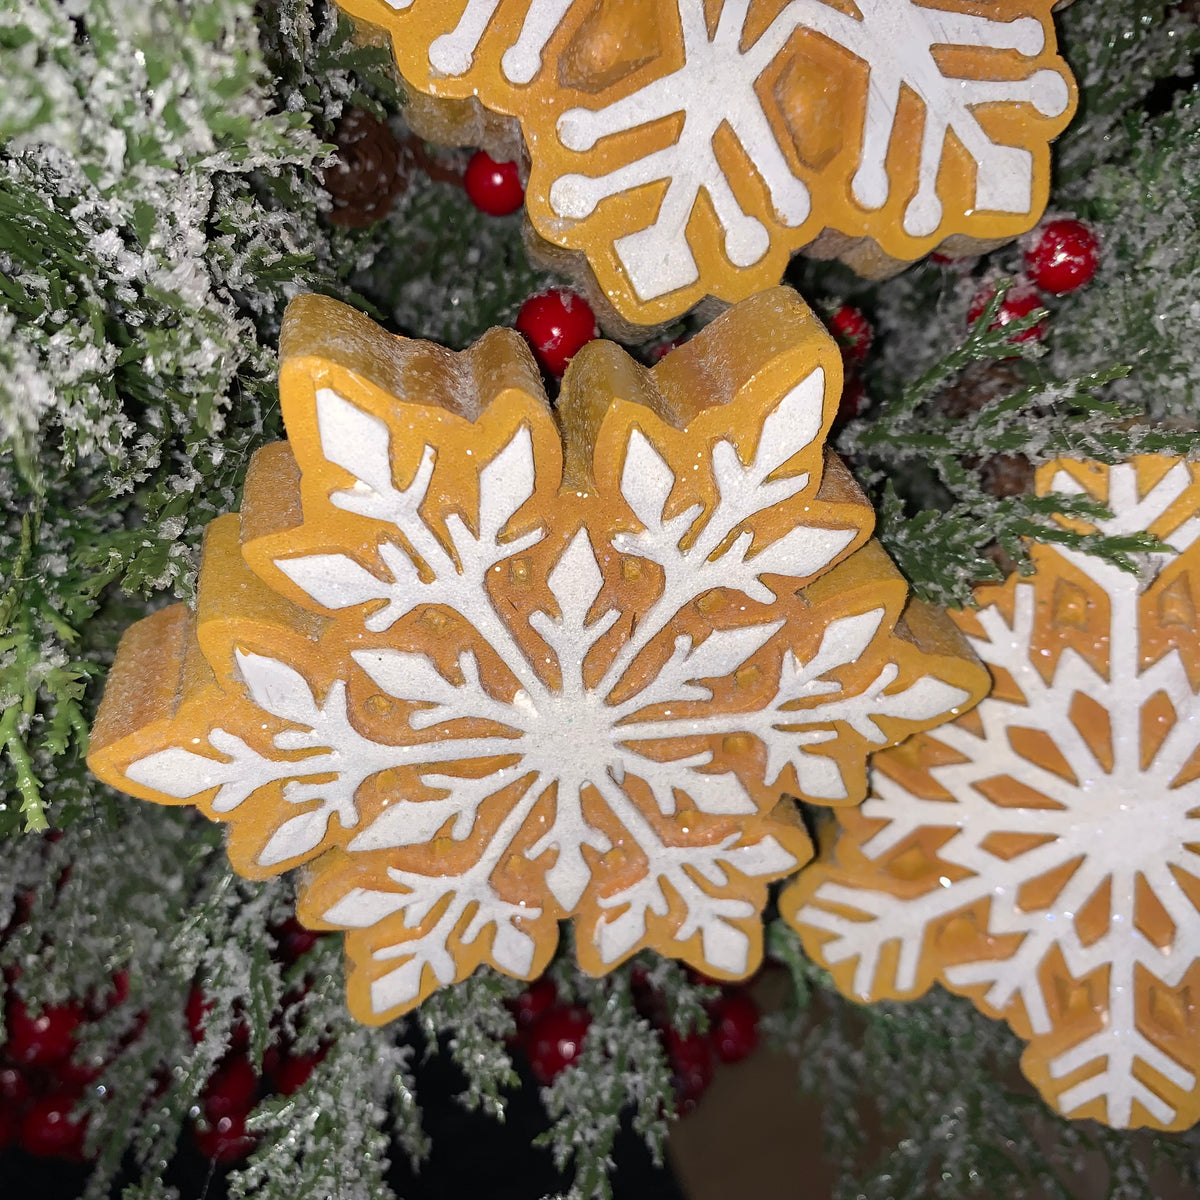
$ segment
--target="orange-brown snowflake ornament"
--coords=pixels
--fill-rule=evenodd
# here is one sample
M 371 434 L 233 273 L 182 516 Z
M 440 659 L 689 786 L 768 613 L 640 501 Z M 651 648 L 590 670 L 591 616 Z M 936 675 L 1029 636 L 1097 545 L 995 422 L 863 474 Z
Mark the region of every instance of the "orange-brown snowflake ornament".
M 1150 531 L 1172 551 L 1142 555 L 1137 574 L 1063 546 L 1034 547 L 1035 574 L 979 590 L 980 609 L 958 615 L 962 628 L 994 677 L 994 690 L 978 707 L 952 723 L 876 757 L 872 774 L 873 796 L 855 813 L 838 814 L 842 828 L 781 900 L 785 915 L 847 994 L 862 1000 L 913 996 L 938 981 L 973 998 L 982 1011 L 1006 1019 L 1029 1044 L 1021 1065 L 1049 1102 L 1066 1116 L 1095 1118 L 1116 1127 L 1186 1128 L 1200 1119 L 1200 699 L 1200 465 L 1149 455 L 1114 467 L 1064 460 L 1040 469 L 1038 492 L 1087 493 L 1112 511 L 1097 527 L 1111 536 Z
M 975 253 L 1033 228 L 1047 203 L 1051 141 L 1065 127 L 1075 104 L 1074 84 L 1057 50 L 1048 0 L 342 0 L 348 12 L 389 32 L 400 71 L 418 100 L 410 111 L 423 132 L 435 140 L 479 144 L 511 156 L 523 138 L 531 166 L 525 201 L 536 242 L 580 276 L 592 298 L 633 326 L 673 320 L 707 295 L 736 302 L 778 282 L 791 254 L 802 247 L 821 257 L 840 257 L 864 274 L 881 278 L 938 247 L 949 253 Z
M 463 354 L 389 336 L 351 309 L 319 296 L 294 301 L 284 324 L 280 394 L 290 441 L 262 449 L 252 463 L 241 512 L 214 521 L 206 538 L 195 613 L 179 606 L 153 615 L 125 635 L 97 723 L 90 762 L 100 776 L 149 801 L 193 803 L 230 826 L 229 855 L 237 871 L 259 878 L 307 863 L 300 913 L 311 926 L 348 929 L 351 1007 L 365 1021 L 382 1022 L 483 963 L 532 978 L 553 955 L 559 918 L 574 916 L 580 964 L 598 975 L 647 945 L 724 979 L 743 976 L 759 963 L 766 884 L 795 870 L 812 852 L 785 792 L 826 803 L 855 803 L 865 791 L 865 755 L 948 718 L 981 697 L 987 677 L 944 616 L 907 601 L 904 581 L 869 534 L 874 514 L 824 440 L 837 407 L 841 356 L 796 294 L 781 288 L 740 305 L 648 371 L 611 343 L 593 342 L 573 360 L 552 413 L 530 354 L 514 332 L 494 329 Z

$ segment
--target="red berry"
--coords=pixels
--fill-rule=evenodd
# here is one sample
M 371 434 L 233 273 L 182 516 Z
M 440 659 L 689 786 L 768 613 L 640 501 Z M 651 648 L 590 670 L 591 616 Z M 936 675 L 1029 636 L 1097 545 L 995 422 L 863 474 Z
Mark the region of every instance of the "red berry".
M 105 997 L 99 1007 L 101 1012 L 108 1012 L 117 1008 L 128 998 L 130 991 L 130 975 L 128 969 L 123 969 L 112 975 L 111 990 Z
M 231 1055 L 226 1058 L 210 1078 L 205 1088 L 203 1099 L 204 1112 L 209 1122 L 215 1124 L 220 1118 L 233 1115 L 244 1116 L 249 1113 L 258 1095 L 259 1079 L 249 1060 L 241 1055 Z
M 204 1030 L 208 1015 L 215 1006 L 215 1001 L 206 997 L 203 991 L 198 985 L 194 985 L 190 991 L 185 1006 L 185 1016 L 193 1043 L 198 1044 L 202 1041 Z
M 554 982 L 545 976 L 536 980 L 516 998 L 507 1004 L 515 1019 L 518 1037 L 524 1037 L 557 1002 L 557 994 Z
M 1089 283 L 1094 277 L 1099 265 L 1100 247 L 1098 238 L 1089 226 L 1074 218 L 1061 218 L 1046 222 L 1036 230 L 1027 246 L 1025 258 L 1027 272 L 1039 288 L 1056 295 L 1065 294 Z
M 246 1133 L 245 1115 L 225 1116 L 203 1127 L 193 1127 L 193 1140 L 200 1153 L 218 1163 L 227 1164 L 242 1160 L 252 1151 L 256 1143 L 255 1137 Z
M 87 1121 L 76 1118 L 73 1113 L 80 1099 L 79 1091 L 72 1089 L 59 1089 L 35 1100 L 23 1118 L 20 1129 L 20 1141 L 25 1150 L 36 1156 L 82 1161 L 84 1157 L 84 1141 Z
M 668 1006 L 665 995 L 653 985 L 650 971 L 639 963 L 632 965 L 630 973 L 630 990 L 634 1005 L 638 1013 L 657 1027 L 665 1027 L 669 1022 Z
M 5 1052 L 10 1060 L 20 1065 L 43 1067 L 53 1066 L 69 1057 L 75 1045 L 75 1033 L 81 1021 L 80 1011 L 76 1005 L 47 1006 L 35 1017 L 23 1002 L 14 997 L 8 1006 L 7 1021 L 8 1040 Z
M 97 1060 L 80 1063 L 73 1059 L 69 1059 L 56 1067 L 55 1072 L 56 1077 L 63 1083 L 82 1088 L 94 1083 L 99 1077 L 104 1067 L 104 1060 Z
M 500 216 L 511 214 L 521 207 L 524 201 L 524 189 L 519 177 L 517 162 L 496 162 L 484 150 L 477 150 L 467 164 L 464 180 L 466 193 L 476 208 L 489 215 Z
M 28 920 L 33 905 L 34 893 L 32 889 L 18 893 L 15 897 L 12 915 L 8 925 L 0 929 L 0 940 L 5 939 Z
M 1042 304 L 1036 289 L 1027 284 L 1017 284 L 1008 290 L 989 329 L 997 329 L 1027 315 Z M 973 324 L 983 313 L 995 294 L 995 286 L 990 284 L 980 290 L 971 301 L 967 313 L 968 321 Z M 1042 338 L 1046 331 L 1045 322 L 1039 322 L 1027 330 L 1013 336 L 1011 340 L 1018 342 Z
M 207 997 L 199 985 L 194 985 L 189 993 L 185 1008 L 185 1016 L 193 1042 L 198 1045 L 203 1039 L 205 1026 L 216 1003 L 215 999 Z M 249 1032 L 245 1022 L 238 1020 L 232 1027 L 230 1038 L 230 1048 L 234 1050 L 243 1050 L 249 1043 Z
M 9 1107 L 0 1102 L 0 1153 L 17 1142 L 21 1122 L 18 1110 L 14 1107 Z
M 712 1049 L 706 1036 L 697 1032 L 685 1036 L 670 1028 L 665 1032 L 668 1054 L 673 1070 L 673 1086 L 675 1091 L 677 1110 L 680 1114 L 690 1111 L 710 1084 L 713 1076 Z
M 273 1069 L 270 1076 L 275 1091 L 286 1096 L 292 1095 L 302 1087 L 318 1064 L 324 1059 L 327 1051 L 323 1048 L 311 1054 L 297 1055 L 283 1055 Z
M 30 1097 L 29 1083 L 24 1073 L 14 1066 L 0 1066 L 0 1151 L 17 1141 L 22 1116 Z
M 723 997 L 714 1007 L 710 1035 L 713 1048 L 722 1062 L 735 1063 L 747 1058 L 757 1046 L 759 1011 L 753 999 L 744 991 L 735 991 Z
M 561 378 L 571 358 L 589 341 L 597 337 L 599 332 L 592 309 L 582 297 L 566 289 L 557 288 L 533 295 L 521 306 L 515 326 L 528 340 L 542 368 L 552 377 Z
M 556 1006 L 543 1015 L 531 1031 L 528 1051 L 531 1068 L 535 1076 L 542 1084 L 547 1085 L 579 1057 L 591 1018 L 586 1009 L 576 1006 Z
M 320 934 L 303 926 L 296 918 L 292 917 L 274 930 L 277 944 L 277 954 L 280 960 L 289 965 L 295 962 L 314 947 L 320 938 Z
M 843 356 L 850 362 L 861 363 L 866 357 L 873 340 L 874 330 L 860 309 L 850 305 L 842 305 L 828 318 L 828 325 L 842 350 Z

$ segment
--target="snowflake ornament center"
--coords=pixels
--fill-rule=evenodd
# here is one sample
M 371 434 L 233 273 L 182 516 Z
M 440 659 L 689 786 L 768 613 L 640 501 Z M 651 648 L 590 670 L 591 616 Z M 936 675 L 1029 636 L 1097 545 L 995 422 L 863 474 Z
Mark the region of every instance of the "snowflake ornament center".
M 560 694 L 551 696 L 531 710 L 531 720 L 526 736 L 527 750 L 522 746 L 528 760 L 545 764 L 545 769 L 570 773 L 583 782 L 598 782 L 614 770 L 619 770 L 620 759 L 613 735 L 612 723 L 606 712 L 606 706 L 591 692 L 585 691 L 581 699 Z M 572 760 L 574 768 L 563 765 L 565 760 Z

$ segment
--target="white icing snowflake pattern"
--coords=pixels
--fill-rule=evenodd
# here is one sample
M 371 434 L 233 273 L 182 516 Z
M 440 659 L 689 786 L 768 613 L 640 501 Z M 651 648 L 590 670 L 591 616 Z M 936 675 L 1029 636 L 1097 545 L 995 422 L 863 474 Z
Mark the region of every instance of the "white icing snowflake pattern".
M 808 187 L 793 174 L 755 92 L 754 83 L 802 20 L 797 6 L 791 6 L 744 52 L 739 47 L 748 4 L 735 2 L 724 5 L 716 30 L 710 40 L 701 0 L 680 0 L 684 66 L 602 109 L 573 108 L 559 116 L 557 132 L 562 144 L 572 151 L 590 151 L 601 138 L 635 129 L 675 114 L 683 114 L 683 127 L 676 142 L 598 178 L 574 173 L 560 176 L 550 188 L 550 205 L 560 216 L 578 219 L 591 215 L 602 200 L 650 183 L 669 181 L 654 224 L 617 240 L 613 246 L 637 295 L 647 301 L 695 282 L 699 274 L 685 231 L 701 190 L 707 193 L 724 230 L 724 251 L 735 266 L 749 267 L 766 255 L 770 241 L 766 226 L 742 209 L 716 157 L 713 137 L 726 121 L 767 184 L 778 217 L 787 226 L 799 226 L 809 215 L 811 203 Z
M 952 800 L 926 798 L 878 766 L 872 773 L 873 796 L 860 809 L 867 831 L 851 839 L 865 860 L 885 866 L 921 836 L 936 835 L 936 859 L 950 870 L 917 896 L 879 889 L 847 866 L 818 866 L 799 894 L 793 920 L 818 958 L 829 965 L 854 964 L 843 985 L 860 999 L 920 991 L 938 954 L 936 929 L 950 917 L 986 906 L 986 947 L 974 961 L 955 951 L 939 972 L 944 981 L 1031 1030 L 1034 1077 L 1064 1115 L 1101 1115 L 1112 1126 L 1189 1124 L 1199 1111 L 1194 1034 L 1181 1036 L 1162 1015 L 1200 956 L 1200 884 L 1200 825 L 1200 782 L 1191 763 L 1200 745 L 1200 701 L 1177 647 L 1147 665 L 1147 622 L 1195 632 L 1195 610 L 1187 573 L 1177 574 L 1148 610 L 1144 594 L 1166 567 L 1184 568 L 1194 559 L 1200 527 L 1193 496 L 1189 515 L 1162 538 L 1182 555 L 1147 555 L 1140 575 L 1131 575 L 1098 558 L 1067 549 L 1040 548 L 1039 575 L 1060 555 L 1069 568 L 1037 599 L 1033 584 L 1016 583 L 1011 625 L 994 605 L 975 614 L 985 636 L 970 636 L 974 648 L 1002 683 L 967 719 L 941 728 L 927 742 L 945 747 L 927 774 Z M 1106 599 L 1107 672 L 1100 671 L 1070 644 L 1062 651 L 1047 681 L 1034 648 L 1038 605 L 1059 605 L 1071 627 L 1081 626 L 1087 602 L 1070 578 L 1070 568 L 1093 583 Z M 1107 534 L 1131 534 L 1160 523 L 1195 480 L 1186 463 L 1177 462 L 1142 497 L 1133 465 L 1111 468 L 1106 504 L 1115 516 L 1097 526 Z M 1072 988 L 1085 981 L 1096 996 L 1079 1026 L 1070 1026 L 1046 970 L 1060 954 Z M 1070 493 L 1083 490 L 1065 470 L 1053 478 L 1053 490 Z M 1043 1054 L 1037 1038 L 1054 1041 Z
M 544 48 L 574 0 L 533 0 L 523 20 L 517 40 L 503 55 L 501 65 L 505 78 L 513 84 L 527 84 L 541 69 Z M 434 40 L 429 49 L 429 61 L 436 71 L 446 76 L 462 76 L 474 65 L 476 51 L 483 35 L 500 4 L 500 0 L 469 0 L 455 28 Z M 414 0 L 386 0 L 395 10 L 406 10 Z
M 574 918 L 579 963 L 598 975 L 647 945 L 725 978 L 741 977 L 760 960 L 766 886 L 808 860 L 812 847 L 785 794 L 831 804 L 856 803 L 864 790 L 866 754 L 952 717 L 980 697 L 986 679 L 944 617 L 906 600 L 905 582 L 870 536 L 872 509 L 822 443 L 835 409 L 836 348 L 795 294 L 781 288 L 746 302 L 707 327 L 657 376 L 605 342 L 584 349 L 552 413 L 518 335 L 495 329 L 462 355 L 390 337 L 335 302 L 310 299 L 292 328 L 351 328 L 386 361 L 400 396 L 319 352 L 287 359 L 280 385 L 290 442 L 261 451 L 248 477 L 242 513 L 214 522 L 203 554 L 197 616 L 177 608 L 135 625 L 117 661 L 89 761 L 100 775 L 152 801 L 193 803 L 230 826 L 229 855 L 237 870 L 258 878 L 306 864 L 301 919 L 347 932 L 350 1004 L 365 1021 L 385 1020 L 485 963 L 528 979 L 553 956 L 560 918 Z M 146 688 L 142 655 L 154 657 L 151 701 L 125 702 Z M 709 355 L 727 367 L 714 382 L 702 368 Z
M 887 741 L 875 718 L 928 719 L 966 700 L 966 692 L 928 677 L 893 695 L 885 692 L 898 673 L 889 663 L 860 695 L 845 698 L 824 674 L 864 655 L 881 627 L 882 607 L 831 624 L 808 664 L 785 653 L 778 690 L 770 706 L 753 713 L 658 715 L 662 706 L 708 700 L 712 691 L 695 681 L 728 675 L 764 646 L 782 622 L 714 632 L 698 646 L 681 636 L 669 660 L 645 687 L 618 704 L 608 699 L 629 668 L 681 607 L 718 585 L 772 601 L 761 574 L 808 577 L 829 566 L 855 532 L 799 526 L 750 558 L 748 532 L 715 559 L 709 556 L 753 513 L 789 498 L 808 484 L 807 476 L 768 480 L 775 470 L 811 441 L 819 426 L 824 387 L 819 371 L 792 391 L 766 421 L 756 458 L 745 467 L 728 441 L 716 444 L 712 461 L 723 499 L 686 551 L 679 544 L 696 522 L 696 508 L 665 521 L 663 515 L 676 478 L 646 438 L 634 430 L 624 465 L 623 492 L 646 529 L 619 537 L 617 549 L 659 562 L 667 576 L 663 594 L 593 687 L 583 684 L 583 661 L 620 615 L 612 609 L 587 622 L 604 582 L 586 531 L 577 532 L 547 580 L 560 614 L 535 613 L 531 623 L 556 655 L 562 684 L 551 688 L 534 670 L 488 599 L 484 582 L 493 564 L 539 542 L 541 532 L 504 544 L 497 535 L 534 490 L 533 444 L 524 429 L 481 473 L 481 528 L 475 536 L 457 517 L 448 522 L 456 563 L 420 515 L 435 456 L 428 446 L 414 482 L 402 492 L 391 483 L 388 427 L 327 389 L 317 395 L 324 454 L 357 475 L 359 487 L 333 496 L 335 506 L 394 525 L 434 574 L 427 582 L 396 543 L 383 543 L 380 555 L 393 574 L 383 581 L 341 554 L 282 559 L 279 567 L 321 605 L 334 609 L 380 600 L 365 626 L 381 632 L 417 606 L 443 603 L 471 621 L 510 668 L 520 687 L 507 701 L 488 694 L 470 651 L 460 657 L 461 685 L 444 678 L 425 655 L 389 650 L 354 652 L 357 665 L 389 696 L 427 704 L 410 719 L 414 731 L 475 718 L 502 727 L 493 735 L 396 746 L 375 744 L 357 732 L 347 717 L 344 685 L 335 684 L 320 706 L 301 675 L 287 664 L 257 655 L 238 655 L 248 691 L 257 706 L 302 728 L 276 735 L 278 750 L 322 750 L 298 762 L 266 758 L 223 729 L 209 738 L 227 764 L 174 747 L 130 764 L 129 779 L 181 798 L 220 786 L 214 809 L 227 812 L 268 781 L 289 778 L 285 797 L 305 810 L 281 826 L 259 855 L 263 866 L 294 859 L 319 844 L 332 817 L 356 827 L 355 792 L 366 777 L 393 767 L 520 755 L 520 762 L 474 779 L 432 770 L 421 780 L 448 793 L 443 800 L 395 803 L 349 843 L 350 853 L 425 842 L 450 820 L 456 839 L 472 832 L 478 805 L 514 781 L 523 779 L 522 794 L 487 851 L 465 875 L 430 879 L 395 871 L 399 893 L 353 891 L 324 915 L 335 924 L 357 928 L 404 909 L 415 925 L 452 892 L 455 898 L 423 937 L 400 946 L 406 965 L 375 983 L 377 1006 L 382 1011 L 415 996 L 425 964 L 445 983 L 454 977 L 445 942 L 468 908 L 476 906 L 466 941 L 492 922 L 505 933 L 495 952 L 502 966 L 522 975 L 530 969 L 534 943 L 511 922 L 537 913 L 501 900 L 486 882 L 540 796 L 555 788 L 554 823 L 527 853 L 532 858 L 556 852 L 545 883 L 564 912 L 574 909 L 591 879 L 583 848 L 606 852 L 612 845 L 583 815 L 581 792 L 595 787 L 652 865 L 642 881 L 601 901 L 613 915 L 595 930 L 602 959 L 614 963 L 645 937 L 647 912 L 667 910 L 666 883 L 689 909 L 677 939 L 701 933 L 708 963 L 734 975 L 747 969 L 749 941 L 724 919 L 753 911 L 747 901 L 709 895 L 696 878 L 724 886 L 730 867 L 747 876 L 778 876 L 798 864 L 771 836 L 747 847 L 734 835 L 710 847 L 667 846 L 622 787 L 628 771 L 649 785 L 660 813 L 674 814 L 679 791 L 703 814 L 750 815 L 757 806 L 733 774 L 705 772 L 710 754 L 659 761 L 642 750 L 675 739 L 750 732 L 766 744 L 770 779 L 792 764 L 807 795 L 840 799 L 847 794 L 835 761 L 806 751 L 834 736 L 833 722 L 844 721 L 879 746 Z M 802 713 L 787 708 L 808 700 Z
M 710 39 L 702 0 L 678 0 L 685 63 L 676 71 L 601 109 L 573 108 L 559 116 L 558 133 L 564 147 L 588 151 L 602 138 L 635 129 L 678 113 L 684 119 L 676 142 L 600 177 L 562 175 L 551 188 L 550 204 L 562 217 L 585 218 L 603 199 L 655 181 L 669 181 L 654 224 L 617 240 L 614 248 L 639 298 L 647 301 L 694 282 L 700 274 L 687 240 L 687 225 L 702 190 L 708 195 L 725 233 L 724 251 L 735 266 L 750 267 L 768 252 L 771 237 L 761 221 L 741 209 L 714 151 L 714 135 L 728 123 L 767 186 L 779 221 L 790 228 L 803 224 L 812 207 L 808 187 L 793 172 L 764 111 L 755 85 L 797 29 L 827 37 L 870 66 L 861 162 L 851 184 L 854 197 L 866 209 L 880 209 L 891 191 L 886 164 L 902 88 L 911 89 L 924 105 L 918 189 L 904 210 L 903 229 L 915 238 L 934 234 L 943 216 L 936 184 L 949 133 L 956 136 L 976 167 L 975 202 L 979 209 L 1026 214 L 1033 206 L 1033 158 L 1028 150 L 994 142 L 973 115 L 976 104 L 1026 101 L 1046 117 L 1065 112 L 1071 93 L 1057 71 L 1041 70 L 1026 78 L 1000 81 L 947 77 L 931 52 L 940 45 L 1016 50 L 1024 56 L 1038 55 L 1046 42 L 1042 25 L 1031 17 L 1005 22 L 979 15 L 929 8 L 909 0 L 860 0 L 857 19 L 816 0 L 792 0 L 750 47 L 741 47 L 750 0 L 727 0 Z

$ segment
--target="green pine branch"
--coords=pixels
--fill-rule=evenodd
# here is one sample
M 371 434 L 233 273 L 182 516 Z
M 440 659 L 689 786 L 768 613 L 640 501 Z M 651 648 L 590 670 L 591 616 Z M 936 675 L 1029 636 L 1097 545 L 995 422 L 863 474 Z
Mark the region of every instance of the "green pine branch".
M 848 425 L 837 442 L 872 493 L 879 511 L 878 535 L 922 599 L 956 608 L 971 603 L 972 587 L 1004 576 L 991 551 L 996 547 L 1021 570 L 1029 570 L 1028 546 L 1039 541 L 1094 554 L 1128 571 L 1137 570 L 1134 556 L 1166 548 L 1150 535 L 1113 536 L 1067 528 L 1058 517 L 1095 521 L 1110 514 L 1089 498 L 1070 495 L 998 495 L 987 487 L 985 467 L 1001 456 L 1019 455 L 1032 466 L 1064 456 L 1114 462 L 1139 453 L 1185 454 L 1196 448 L 1196 434 L 1149 424 L 1138 404 L 1112 396 L 1108 386 L 1129 376 L 1131 368 L 1118 364 L 1066 379 L 1054 379 L 1038 368 L 1044 352 L 1038 342 L 1017 340 L 1048 318 L 1041 308 L 1015 321 L 992 328 L 1009 286 L 1002 282 L 960 343 L 916 375 L 867 416 Z M 990 363 L 1002 367 L 1006 379 L 1022 374 L 1030 381 L 968 405 L 945 403 L 952 386 L 970 389 Z

